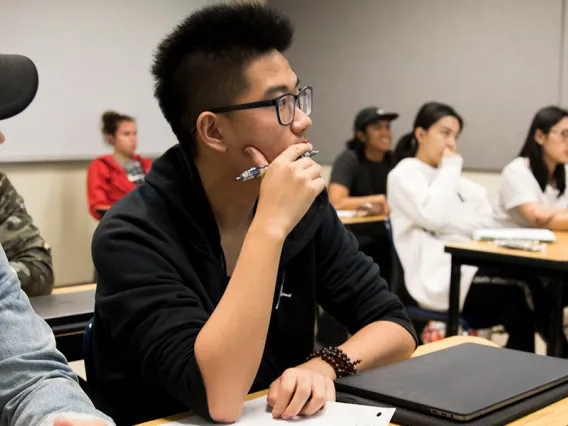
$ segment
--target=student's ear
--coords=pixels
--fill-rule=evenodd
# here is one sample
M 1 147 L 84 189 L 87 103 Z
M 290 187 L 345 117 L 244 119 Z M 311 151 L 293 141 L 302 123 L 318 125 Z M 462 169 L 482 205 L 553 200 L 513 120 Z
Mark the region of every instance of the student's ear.
M 426 133 L 426 132 L 423 128 L 419 127 L 415 129 L 414 134 L 415 137 L 418 142 L 419 143 L 423 143 Z
M 539 129 L 537 129 L 535 133 L 534 140 L 535 138 L 536 143 L 542 146 L 544 143 L 546 139 L 546 135 Z
M 360 130 L 357 130 L 356 132 L 356 136 L 358 140 L 362 142 L 366 142 L 366 136 L 364 132 Z
M 196 130 L 202 142 L 210 148 L 218 152 L 226 152 L 228 147 L 223 139 L 222 131 L 219 126 L 220 117 L 213 113 L 206 111 L 199 114 L 196 124 Z

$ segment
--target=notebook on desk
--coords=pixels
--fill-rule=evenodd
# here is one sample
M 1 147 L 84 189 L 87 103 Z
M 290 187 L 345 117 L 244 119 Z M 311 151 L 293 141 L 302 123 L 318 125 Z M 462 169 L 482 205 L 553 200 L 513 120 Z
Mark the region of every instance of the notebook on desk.
M 547 229 L 519 228 L 505 228 L 503 229 L 478 229 L 473 232 L 472 238 L 475 240 L 523 240 L 528 241 L 551 242 L 557 241 L 554 233 Z
M 337 390 L 404 409 L 420 412 L 460 422 L 467 422 L 552 388 L 568 382 L 568 360 L 476 344 L 468 343 L 407 360 L 354 376 L 342 377 L 335 382 Z

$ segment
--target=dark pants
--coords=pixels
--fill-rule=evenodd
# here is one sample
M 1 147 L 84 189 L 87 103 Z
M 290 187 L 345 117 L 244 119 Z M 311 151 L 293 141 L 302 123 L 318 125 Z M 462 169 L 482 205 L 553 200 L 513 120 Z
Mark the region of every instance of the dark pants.
M 539 279 L 527 280 L 527 284 L 531 292 L 534 308 L 536 326 L 537 330 L 544 340 L 548 342 L 550 341 L 550 323 L 551 301 L 545 287 L 545 284 Z M 568 357 L 568 343 L 563 329 L 562 328 L 563 344 L 563 348 L 562 355 L 564 358 Z M 563 289 L 562 306 L 568 306 L 568 286 L 564 285 Z
M 506 346 L 507 348 L 530 352 L 534 352 L 535 348 L 534 336 L 535 330 L 535 324 L 534 315 L 528 304 L 524 290 L 521 286 L 514 284 L 489 284 L 473 283 L 466 297 L 462 313 L 464 320 L 476 328 L 481 329 L 501 325 L 505 328 L 509 336 Z

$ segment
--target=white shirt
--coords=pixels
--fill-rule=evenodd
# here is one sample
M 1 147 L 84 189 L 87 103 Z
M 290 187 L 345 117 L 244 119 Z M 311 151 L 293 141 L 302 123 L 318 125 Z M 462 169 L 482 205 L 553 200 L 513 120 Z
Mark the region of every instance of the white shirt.
M 523 218 L 514 208 L 526 204 L 533 203 L 537 203 L 547 207 L 562 209 L 568 208 L 568 199 L 566 193 L 558 197 L 559 191 L 550 185 L 547 185 L 544 192 L 541 189 L 530 168 L 529 159 L 522 157 L 518 157 L 508 164 L 502 171 L 500 187 L 497 198 L 494 204 L 494 218 L 496 226 L 505 228 L 532 227 L 530 223 Z
M 408 158 L 400 162 L 389 174 L 387 185 L 388 202 L 391 209 L 390 219 L 392 224 L 394 245 L 403 267 L 406 287 L 410 295 L 424 308 L 441 311 L 446 311 L 449 307 L 449 292 L 451 261 L 451 256 L 443 251 L 445 243 L 470 240 L 473 230 L 480 228 L 492 227 L 492 209 L 484 187 L 466 179 L 461 176 L 463 160 L 459 157 L 443 159 L 442 165 L 438 168 L 433 168 L 421 161 L 414 158 Z M 470 266 L 462 266 L 460 305 L 461 309 L 477 268 Z

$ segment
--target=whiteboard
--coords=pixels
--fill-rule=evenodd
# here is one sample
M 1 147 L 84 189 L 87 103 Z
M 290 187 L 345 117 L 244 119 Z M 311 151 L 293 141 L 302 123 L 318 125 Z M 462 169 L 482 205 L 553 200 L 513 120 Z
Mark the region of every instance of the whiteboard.
M 153 95 L 153 81 L 150 72 L 154 50 L 160 42 L 186 15 L 210 2 L 206 0 L 99 0 L 95 2 L 82 0 L 0 0 L 0 52 L 24 54 L 35 62 L 39 73 L 39 88 L 34 102 L 22 114 L 5 121 L 0 121 L 0 128 L 7 138 L 0 156 L 0 162 L 89 160 L 113 150 L 104 143 L 100 130 L 100 115 L 109 108 L 136 118 L 138 126 L 138 153 L 155 157 L 177 142 Z

